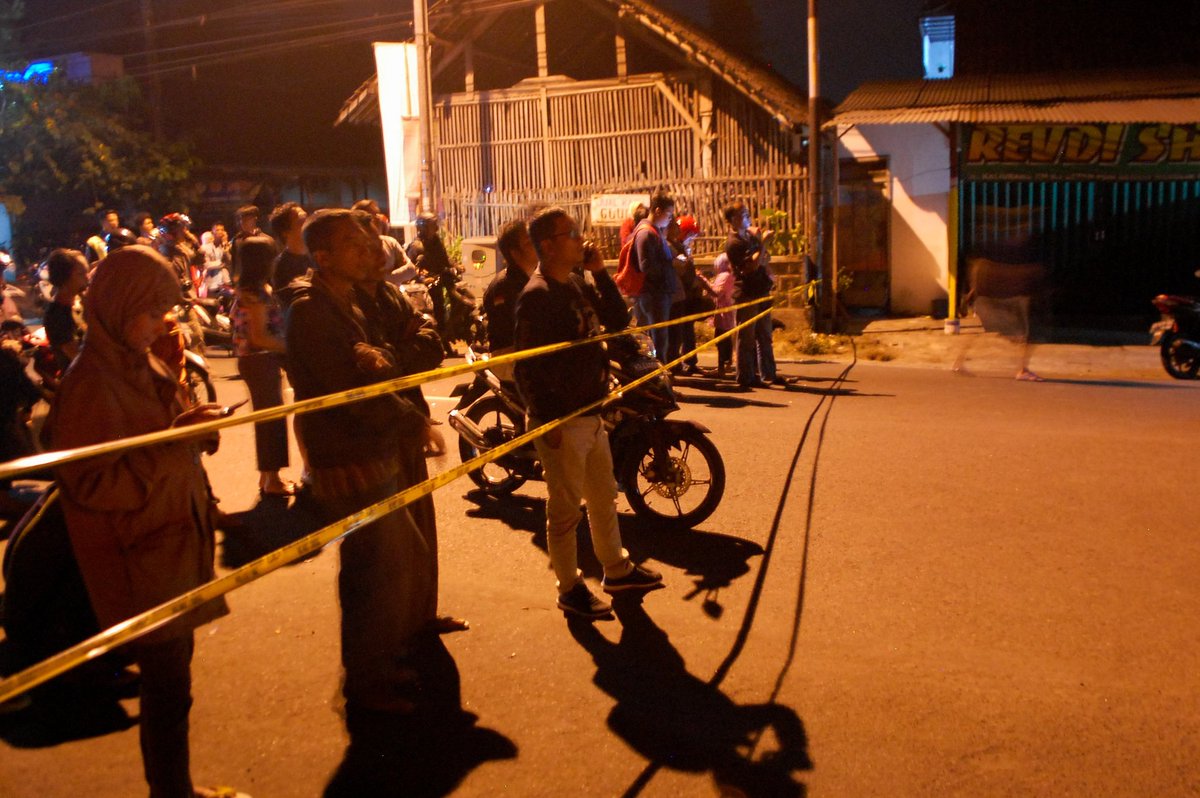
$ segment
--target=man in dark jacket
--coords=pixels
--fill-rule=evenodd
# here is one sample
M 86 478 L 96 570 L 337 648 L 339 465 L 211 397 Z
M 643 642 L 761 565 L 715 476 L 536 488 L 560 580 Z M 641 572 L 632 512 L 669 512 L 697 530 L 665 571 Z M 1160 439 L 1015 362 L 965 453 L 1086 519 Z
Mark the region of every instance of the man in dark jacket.
M 353 532 L 341 543 L 339 580 L 342 626 L 343 691 L 349 712 L 411 712 L 417 686 L 407 659 L 417 635 L 429 626 L 436 604 L 436 569 L 432 553 L 407 512 L 395 512 Z M 370 384 L 395 375 L 396 355 L 371 340 L 369 322 L 356 302 L 355 285 L 367 280 L 379 250 L 350 210 L 317 211 L 303 226 L 304 239 L 316 265 L 310 284 L 300 280 L 287 319 L 287 368 L 297 401 Z M 298 428 L 306 448 L 314 499 L 327 521 L 337 520 L 397 493 L 400 483 L 400 463 L 397 454 L 403 438 L 425 439 L 429 427 L 427 417 L 407 398 L 391 394 L 299 416 Z
M 581 516 L 580 499 L 585 499 L 594 552 L 605 570 L 602 586 L 606 593 L 661 588 L 662 575 L 632 562 L 621 542 L 616 513 L 616 487 L 607 433 L 597 410 L 570 420 L 535 440 L 547 484 L 547 548 L 560 591 L 557 606 L 567 613 L 587 618 L 606 617 L 612 607 L 589 590 L 578 568 L 575 532 Z M 576 223 L 562 208 L 552 207 L 539 212 L 528 228 L 541 262 L 517 301 L 515 341 L 516 350 L 593 337 L 601 333 L 601 326 L 619 331 L 628 324 L 628 313 L 619 292 L 594 247 L 586 252 Z M 519 361 L 515 372 L 528 413 L 531 428 L 564 416 L 603 398 L 608 392 L 608 355 L 602 342 Z M 581 264 L 593 278 L 593 287 L 575 269 Z
M 538 258 L 524 220 L 516 220 L 506 224 L 497 240 L 497 246 L 508 266 L 492 280 L 485 291 L 483 299 L 483 309 L 488 325 L 489 351 L 494 354 L 506 352 L 512 348 L 515 324 L 515 315 L 517 300 L 538 264 Z

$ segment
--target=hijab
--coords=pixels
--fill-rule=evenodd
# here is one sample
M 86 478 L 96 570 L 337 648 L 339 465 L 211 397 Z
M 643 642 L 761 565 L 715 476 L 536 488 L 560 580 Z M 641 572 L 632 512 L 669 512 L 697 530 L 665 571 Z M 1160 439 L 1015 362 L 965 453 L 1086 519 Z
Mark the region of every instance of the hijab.
M 141 313 L 164 314 L 182 300 L 181 289 L 174 271 L 166 259 L 148 246 L 132 245 L 112 252 L 100 262 L 94 273 L 84 301 L 85 319 L 89 327 L 85 344 L 110 350 L 123 350 L 123 355 L 142 355 L 129 348 L 124 339 L 125 327 Z
M 87 326 L 81 356 L 98 357 L 120 372 L 124 381 L 138 393 L 156 395 L 164 405 L 170 406 L 175 399 L 174 392 L 177 382 L 166 365 L 147 351 L 131 349 L 123 337 L 126 326 L 141 313 L 164 314 L 181 301 L 182 293 L 175 271 L 164 257 L 148 246 L 134 245 L 111 252 L 97 266 L 85 297 L 84 309 Z

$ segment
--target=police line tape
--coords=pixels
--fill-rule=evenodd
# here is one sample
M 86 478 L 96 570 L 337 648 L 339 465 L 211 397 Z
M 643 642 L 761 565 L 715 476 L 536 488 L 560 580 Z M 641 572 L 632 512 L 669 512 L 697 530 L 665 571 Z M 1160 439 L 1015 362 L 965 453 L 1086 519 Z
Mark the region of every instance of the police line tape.
M 127 437 L 86 446 L 31 455 L 0 464 L 0 480 L 8 479 L 53 467 L 102 455 L 112 454 L 139 447 L 199 437 L 230 427 L 281 419 L 293 414 L 301 414 L 334 408 L 349 403 L 386 395 L 434 381 L 560 351 L 636 333 L 702 320 L 714 315 L 714 311 L 703 311 L 675 319 L 603 334 L 595 337 L 552 344 L 491 357 L 473 362 L 446 366 L 368 385 L 228 417 Z M 762 304 L 767 298 L 758 298 L 719 310 L 729 312 Z M 810 294 L 818 281 L 811 281 L 786 291 L 784 296 L 807 290 Z
M 117 624 L 67 649 L 0 681 L 0 703 L 7 701 L 143 635 L 147 634 L 206 603 L 254 582 L 272 572 L 312 553 L 370 523 L 410 504 L 478 468 L 500 458 L 572 420 L 597 410 L 682 363 L 694 353 L 713 346 L 770 313 L 773 308 L 768 308 L 674 359 L 623 385 L 616 391 L 571 413 L 530 430 L 470 460 L 397 493 L 250 562 L 226 574 Z

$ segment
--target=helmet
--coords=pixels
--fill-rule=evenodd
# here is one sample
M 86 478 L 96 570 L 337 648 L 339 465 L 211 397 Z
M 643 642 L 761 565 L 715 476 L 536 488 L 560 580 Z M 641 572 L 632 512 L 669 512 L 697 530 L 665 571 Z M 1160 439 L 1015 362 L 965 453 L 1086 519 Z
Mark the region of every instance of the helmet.
M 701 231 L 694 216 L 690 215 L 686 215 L 678 217 L 677 221 L 682 239 L 701 235 Z
M 119 228 L 107 234 L 104 237 L 109 253 L 123 247 L 132 245 L 137 243 L 138 238 L 132 231 L 127 228 Z
M 170 213 L 161 218 L 158 225 L 160 232 L 167 235 L 177 235 L 181 230 L 186 230 L 192 226 L 192 221 L 186 214 L 180 213 Z

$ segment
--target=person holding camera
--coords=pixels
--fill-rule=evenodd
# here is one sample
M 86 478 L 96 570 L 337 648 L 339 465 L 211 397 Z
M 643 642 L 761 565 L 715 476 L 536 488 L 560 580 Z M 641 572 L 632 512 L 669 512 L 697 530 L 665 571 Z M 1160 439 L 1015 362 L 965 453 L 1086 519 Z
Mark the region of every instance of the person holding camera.
M 662 586 L 662 575 L 634 563 L 622 545 L 616 511 L 616 486 L 607 433 L 598 409 L 573 419 L 534 440 L 547 483 L 547 547 L 559 590 L 557 606 L 566 613 L 585 618 L 600 618 L 611 614 L 611 606 L 588 590 L 577 564 L 576 529 L 581 518 L 580 499 L 585 500 L 593 549 L 604 570 L 602 587 L 609 594 L 627 590 L 650 590 Z M 516 303 L 515 349 L 519 351 L 555 343 L 596 337 L 605 328 L 612 332 L 628 325 L 628 309 L 592 242 L 584 242 L 576 222 L 559 206 L 541 210 L 529 224 L 529 232 L 540 261 Z M 516 381 L 527 408 L 529 428 L 563 417 L 608 395 L 609 359 L 605 345 L 599 342 L 519 361 L 516 367 Z M 574 270 L 581 265 L 591 276 L 594 286 Z

